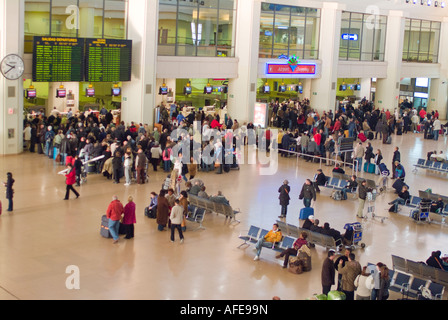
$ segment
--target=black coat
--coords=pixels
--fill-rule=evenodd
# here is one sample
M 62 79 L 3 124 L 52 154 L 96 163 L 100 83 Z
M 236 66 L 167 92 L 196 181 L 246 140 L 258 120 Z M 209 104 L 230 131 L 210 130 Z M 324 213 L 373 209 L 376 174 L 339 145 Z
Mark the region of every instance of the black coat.
M 280 193 L 279 197 L 280 203 L 280 205 L 284 206 L 289 205 L 290 197 L 289 195 L 290 191 L 290 186 L 285 184 L 281 186 L 278 191 Z
M 12 199 L 13 197 L 13 193 L 14 193 L 13 189 L 13 185 L 15 181 L 14 179 L 10 178 L 8 178 L 8 179 L 5 186 L 6 186 L 6 199 Z

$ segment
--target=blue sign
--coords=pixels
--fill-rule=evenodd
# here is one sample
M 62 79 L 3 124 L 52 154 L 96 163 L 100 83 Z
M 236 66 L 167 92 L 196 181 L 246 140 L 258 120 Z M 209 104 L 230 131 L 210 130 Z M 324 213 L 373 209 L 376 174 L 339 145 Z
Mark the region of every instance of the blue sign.
M 341 35 L 342 40 L 357 41 L 358 41 L 358 34 L 349 34 L 345 33 Z

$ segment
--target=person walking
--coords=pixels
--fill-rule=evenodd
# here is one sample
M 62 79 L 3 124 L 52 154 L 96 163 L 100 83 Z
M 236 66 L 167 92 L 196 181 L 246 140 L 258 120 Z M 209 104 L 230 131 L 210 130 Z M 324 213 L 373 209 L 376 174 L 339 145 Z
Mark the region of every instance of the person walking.
M 312 183 L 310 179 L 306 179 L 305 183 L 302 188 L 299 198 L 301 200 L 303 199 L 304 206 L 306 207 L 310 207 L 311 205 L 312 200 L 316 202 L 316 193 L 315 188 Z
M 65 175 L 66 179 L 66 191 L 65 198 L 62 200 L 69 200 L 69 194 L 71 190 L 76 196 L 76 198 L 79 198 L 79 193 L 74 189 L 73 184 L 77 183 L 76 182 L 76 173 L 75 169 L 72 164 L 73 163 L 68 163 L 67 166 L 67 171 Z
M 169 218 L 171 223 L 171 234 L 170 238 L 171 242 L 175 242 L 175 236 L 174 238 L 175 231 L 177 228 L 179 235 L 180 239 L 180 243 L 184 243 L 184 238 L 181 225 L 182 225 L 183 220 L 184 216 L 184 209 L 180 204 L 180 200 L 176 198 L 174 207 L 171 209 L 171 213 Z
M 135 212 L 136 210 L 136 206 L 131 195 L 128 198 L 128 202 L 125 206 L 124 209 L 124 213 L 122 221 L 123 227 L 124 225 L 124 230 L 126 234 L 125 239 L 129 239 L 134 238 L 134 225 L 136 222 L 136 216 Z
M 326 258 L 323 263 L 321 273 L 322 293 L 326 295 L 327 293 L 331 291 L 331 287 L 335 284 L 335 277 L 336 271 L 335 267 L 334 262 L 336 256 L 334 250 L 329 250 Z
M 124 209 L 122 204 L 118 199 L 118 198 L 115 194 L 112 198 L 112 202 L 108 205 L 108 207 L 106 211 L 106 216 L 108 219 L 108 225 L 110 233 L 113 239 L 114 244 L 118 242 L 119 238 L 119 230 L 120 222 L 121 218 L 124 213 Z
M 135 163 L 135 167 L 137 175 L 137 184 L 145 184 L 146 180 L 146 174 L 147 158 L 141 147 L 140 147 L 137 152 L 136 160 Z
M 342 290 L 346 296 L 346 300 L 354 300 L 354 296 L 355 286 L 354 282 L 357 276 L 361 274 L 362 270 L 361 266 L 358 261 L 355 260 L 355 254 L 351 252 L 348 256 L 348 260 L 343 267 L 339 267 L 338 271 L 342 276 Z M 342 261 L 339 262 L 342 264 Z
M 283 185 L 279 188 L 278 192 L 280 193 L 279 196 L 280 203 L 281 209 L 281 214 L 278 218 L 286 218 L 287 212 L 287 208 L 289 204 L 290 198 L 289 194 L 290 192 L 290 188 L 288 180 L 284 180 Z
M 6 188 L 6 199 L 8 199 L 8 207 L 7 211 L 12 212 L 13 210 L 13 193 L 14 195 L 13 185 L 15 181 L 13 178 L 12 174 L 13 173 L 9 172 L 7 174 L 7 181 L 3 183 Z M 1 214 L 1 209 L 0 212 Z

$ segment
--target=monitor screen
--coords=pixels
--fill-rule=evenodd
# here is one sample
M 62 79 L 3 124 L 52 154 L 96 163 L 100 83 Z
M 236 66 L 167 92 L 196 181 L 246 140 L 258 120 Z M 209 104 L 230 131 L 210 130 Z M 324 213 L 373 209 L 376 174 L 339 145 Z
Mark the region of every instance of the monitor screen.
M 418 87 L 426 87 L 424 88 L 428 87 L 429 83 L 429 82 L 428 78 L 416 78 L 415 86 L 416 85 Z
M 263 88 L 263 92 L 266 93 L 270 93 L 270 86 L 269 85 L 265 85 Z
M 27 89 L 26 92 L 26 98 L 30 99 L 35 98 L 36 98 L 36 94 L 37 94 L 35 89 Z
M 359 84 L 358 84 L 355 86 L 355 90 L 358 91 L 362 90 L 361 89 L 361 85 Z
M 206 86 L 204 89 L 204 93 L 209 94 L 211 94 L 213 90 L 213 87 L 209 86 Z
M 121 88 L 112 88 L 112 96 L 120 96 L 121 94 Z
M 167 95 L 168 93 L 168 88 L 169 87 L 163 86 L 159 88 L 159 95 Z
M 341 85 L 340 87 L 340 91 L 346 91 L 346 87 L 347 89 L 346 85 Z
M 285 85 L 281 85 L 280 87 L 279 85 L 279 92 L 285 92 L 286 90 L 286 86 Z
M 57 92 L 56 97 L 59 98 L 65 98 L 66 96 L 66 89 L 57 89 Z
M 95 95 L 95 89 L 93 88 L 87 88 L 86 91 L 86 97 L 94 97 Z
M 185 86 L 184 89 L 184 94 L 191 94 L 192 92 L 192 87 L 190 86 Z

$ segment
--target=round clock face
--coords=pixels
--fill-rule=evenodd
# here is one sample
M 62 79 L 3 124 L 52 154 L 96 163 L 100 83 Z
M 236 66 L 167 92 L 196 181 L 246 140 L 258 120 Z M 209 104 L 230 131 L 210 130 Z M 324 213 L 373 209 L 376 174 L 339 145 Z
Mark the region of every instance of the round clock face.
M 4 77 L 10 80 L 14 80 L 18 79 L 23 75 L 24 71 L 24 63 L 21 57 L 15 54 L 10 54 L 5 57 L 2 61 L 0 65 L 0 68 L 2 73 Z

